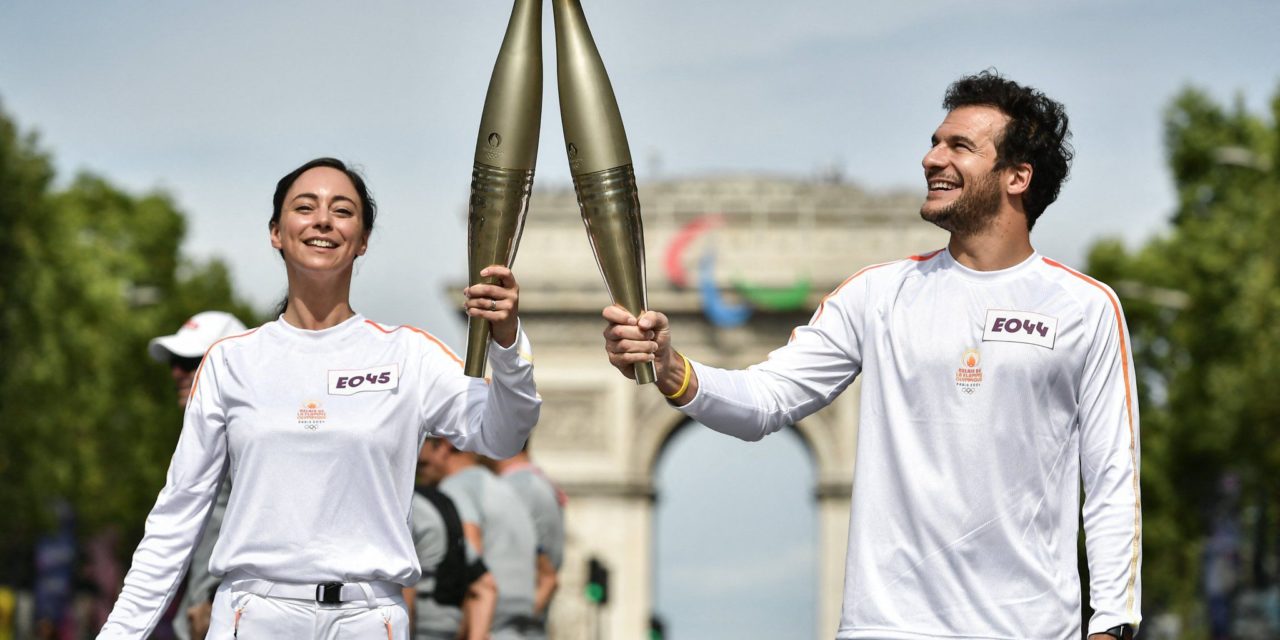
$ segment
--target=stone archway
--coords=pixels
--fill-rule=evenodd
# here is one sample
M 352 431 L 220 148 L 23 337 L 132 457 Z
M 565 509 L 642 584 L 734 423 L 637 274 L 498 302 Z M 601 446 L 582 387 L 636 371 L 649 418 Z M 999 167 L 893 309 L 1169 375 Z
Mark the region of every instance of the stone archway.
M 644 639 L 652 607 L 653 468 L 666 439 L 686 419 L 650 387 L 637 387 L 609 366 L 602 350 L 600 309 L 609 302 L 586 238 L 571 189 L 540 189 L 535 193 L 515 267 L 522 284 L 521 316 L 534 347 L 537 382 L 544 401 L 542 418 L 529 445 L 537 461 L 570 495 L 566 516 L 567 543 L 560 591 L 552 611 L 552 635 L 557 640 L 595 640 L 597 627 L 605 640 Z M 745 177 L 716 179 L 661 182 L 642 187 L 650 306 L 668 313 L 677 345 L 689 356 L 711 365 L 739 369 L 764 359 L 771 350 L 785 343 L 793 327 L 806 322 L 821 298 L 859 267 L 940 247 L 946 236 L 917 220 L 918 197 L 905 194 L 870 195 L 847 183 Z M 832 405 L 795 425 L 811 449 L 817 477 L 819 637 L 831 637 L 839 616 L 857 426 L 857 382 Z M 736 279 L 774 290 L 789 289 L 801 277 L 809 284 L 792 306 L 771 311 L 757 305 L 748 323 L 727 329 L 708 320 L 698 288 L 676 286 L 662 266 L 673 259 L 672 241 L 708 212 L 720 214 L 713 237 L 699 240 L 716 244 L 715 289 L 727 304 L 743 304 L 743 289 L 730 284 Z M 587 558 L 598 557 L 610 568 L 610 603 L 598 612 L 583 599 Z

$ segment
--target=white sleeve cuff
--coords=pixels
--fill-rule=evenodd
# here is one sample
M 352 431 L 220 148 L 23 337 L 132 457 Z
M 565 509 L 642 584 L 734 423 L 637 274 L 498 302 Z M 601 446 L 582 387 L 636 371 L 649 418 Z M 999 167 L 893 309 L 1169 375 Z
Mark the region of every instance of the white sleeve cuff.
M 514 373 L 532 365 L 534 361 L 531 344 L 527 336 L 523 331 L 522 324 L 518 319 L 516 340 L 509 346 L 505 347 L 491 338 L 488 359 L 495 373 Z

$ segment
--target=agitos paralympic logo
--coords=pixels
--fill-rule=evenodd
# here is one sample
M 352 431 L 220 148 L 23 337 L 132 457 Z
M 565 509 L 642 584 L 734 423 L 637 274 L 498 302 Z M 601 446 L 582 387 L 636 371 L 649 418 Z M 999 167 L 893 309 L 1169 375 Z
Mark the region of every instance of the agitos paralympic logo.
M 675 235 L 666 250 L 664 264 L 667 275 L 672 284 L 679 289 L 689 288 L 689 275 L 685 266 L 694 245 L 702 247 L 697 260 L 697 287 L 700 292 L 704 314 L 713 325 L 724 328 L 742 326 L 756 310 L 787 311 L 804 308 L 811 288 L 808 278 L 801 276 L 789 287 L 766 287 L 735 279 L 731 280 L 733 288 L 742 299 L 742 303 L 733 303 L 725 299 L 715 278 L 715 257 L 714 243 L 710 241 L 715 231 L 726 224 L 725 216 L 717 213 L 703 215 L 684 225 Z

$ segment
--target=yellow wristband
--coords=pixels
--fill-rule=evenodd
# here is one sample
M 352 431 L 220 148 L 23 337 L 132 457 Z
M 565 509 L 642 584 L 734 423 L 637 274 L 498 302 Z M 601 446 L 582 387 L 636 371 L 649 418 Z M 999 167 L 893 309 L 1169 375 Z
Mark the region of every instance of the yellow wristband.
M 669 395 L 663 394 L 667 399 L 674 400 L 679 399 L 688 389 L 691 379 L 691 366 L 688 358 L 681 353 L 677 351 L 683 360 L 684 372 L 682 383 L 678 390 L 673 394 Z

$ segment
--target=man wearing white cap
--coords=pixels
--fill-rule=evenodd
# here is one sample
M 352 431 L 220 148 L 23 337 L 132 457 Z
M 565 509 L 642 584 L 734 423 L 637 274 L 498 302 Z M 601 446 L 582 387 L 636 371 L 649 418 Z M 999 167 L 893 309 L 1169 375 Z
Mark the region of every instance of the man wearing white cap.
M 188 319 L 176 333 L 151 339 L 148 349 L 150 356 L 158 362 L 169 365 L 178 397 L 178 405 L 185 409 L 196 371 L 206 351 L 220 339 L 245 332 L 247 328 L 234 315 L 220 311 L 204 311 Z M 209 573 L 209 562 L 230 494 L 230 484 L 224 484 L 202 533 L 201 541 L 194 552 L 189 570 L 185 593 L 173 625 L 175 633 L 181 640 L 204 640 L 210 623 L 212 599 L 220 581 Z
M 179 406 L 185 408 L 196 369 L 207 350 L 216 342 L 225 337 L 245 332 L 246 328 L 234 315 L 220 311 L 204 311 L 189 318 L 176 333 L 151 339 L 148 352 L 155 361 L 169 365 L 178 395 Z

